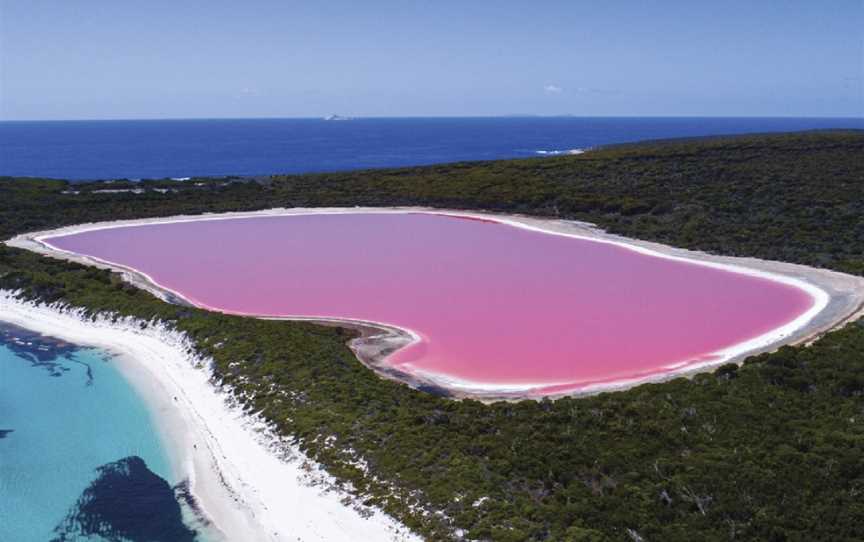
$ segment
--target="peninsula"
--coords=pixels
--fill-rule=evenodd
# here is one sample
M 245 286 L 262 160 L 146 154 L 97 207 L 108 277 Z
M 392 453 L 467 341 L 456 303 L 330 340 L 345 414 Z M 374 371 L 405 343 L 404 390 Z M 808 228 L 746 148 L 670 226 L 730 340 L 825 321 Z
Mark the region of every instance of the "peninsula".
M 45 179 L 0 179 L 0 234 L 8 242 L 0 248 L 0 318 L 70 340 L 126 351 L 124 366 L 141 381 L 177 392 L 163 418 L 188 424 L 167 434 L 191 436 L 203 446 L 187 451 L 203 512 L 226 534 L 269 531 L 275 540 L 293 532 L 325 537 L 352 529 L 373 539 L 599 540 L 629 538 L 678 540 L 719 537 L 856 539 L 863 535 L 857 506 L 864 442 L 860 398 L 864 390 L 864 327 L 860 324 L 863 262 L 859 248 L 862 223 L 864 134 L 855 130 L 673 141 L 620 146 L 549 158 L 256 179 L 147 180 L 134 183 L 75 183 Z M 78 255 L 58 254 L 48 231 L 119 220 L 143 221 L 215 213 L 358 206 L 445 213 L 560 228 L 693 259 L 739 266 L 808 283 L 825 303 L 805 322 L 781 338 L 683 376 L 589 396 L 485 402 L 456 398 L 434 386 L 409 386 L 382 376 L 359 361 L 350 347 L 368 331 L 361 325 L 256 318 L 207 310 L 134 272 Z M 295 504 L 329 502 L 319 512 L 330 518 L 327 532 L 281 512 L 274 500 L 290 494 Z

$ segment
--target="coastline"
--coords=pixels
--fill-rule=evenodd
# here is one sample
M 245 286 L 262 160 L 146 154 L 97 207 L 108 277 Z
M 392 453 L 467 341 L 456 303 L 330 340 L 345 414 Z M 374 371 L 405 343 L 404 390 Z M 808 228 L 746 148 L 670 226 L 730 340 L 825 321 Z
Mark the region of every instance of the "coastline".
M 626 375 L 593 382 L 575 383 L 535 383 L 499 384 L 467 381 L 451 376 L 418 371 L 407 372 L 388 366 L 384 359 L 393 351 L 420 339 L 416 332 L 391 323 L 352 320 L 330 315 L 262 317 L 277 319 L 309 321 L 361 330 L 361 336 L 348 343 L 359 360 L 382 377 L 398 381 L 415 388 L 433 391 L 456 398 L 471 398 L 486 401 L 547 397 L 578 396 L 623 389 L 647 382 L 659 382 L 706 371 L 726 363 L 740 363 L 748 356 L 774 350 L 785 344 L 807 344 L 828 331 L 860 316 L 864 307 L 864 278 L 801 265 L 747 258 L 720 256 L 610 234 L 589 223 L 539 218 L 517 215 L 417 207 L 343 208 L 283 208 L 258 211 L 193 215 L 82 224 L 46 231 L 24 234 L 7 241 L 8 245 L 26 249 L 46 255 L 120 272 L 127 281 L 169 302 L 187 304 L 214 311 L 220 310 L 185 298 L 181 293 L 162 286 L 144 273 L 106 261 L 65 251 L 52 246 L 46 239 L 55 236 L 102 229 L 129 227 L 149 224 L 313 214 L 380 213 L 425 213 L 488 221 L 547 234 L 611 244 L 644 254 L 777 281 L 804 291 L 814 300 L 810 309 L 787 324 L 759 336 L 712 353 L 705 359 L 672 364 L 640 374 Z M 256 314 L 231 313 L 261 318 Z
M 77 311 L 54 305 L 40 305 L 16 299 L 15 292 L 0 290 L 0 320 L 83 346 L 99 347 L 113 354 L 118 368 L 148 404 L 171 459 L 171 466 L 178 478 L 188 480 L 190 490 L 203 517 L 226 540 L 357 540 L 366 541 L 395 540 L 401 541 L 418 540 L 406 528 L 380 511 L 357 504 L 347 493 L 336 488 L 334 480 L 287 441 L 274 435 L 261 420 L 243 411 L 233 402 L 230 390 L 218 388 L 211 378 L 208 361 L 196 356 L 189 340 L 182 334 L 162 326 L 131 319 L 87 318 Z

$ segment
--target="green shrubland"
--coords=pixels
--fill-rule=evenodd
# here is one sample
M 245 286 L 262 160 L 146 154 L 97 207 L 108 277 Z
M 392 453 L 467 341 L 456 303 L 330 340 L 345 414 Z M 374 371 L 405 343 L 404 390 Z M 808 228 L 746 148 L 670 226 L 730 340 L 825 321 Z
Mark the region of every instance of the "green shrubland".
M 215 372 L 251 411 L 259 412 L 370 505 L 377 504 L 431 540 L 465 538 L 496 541 L 709 540 L 864 540 L 864 325 L 860 321 L 833 332 L 806 348 L 785 347 L 709 373 L 585 398 L 490 404 L 450 400 L 380 379 L 359 363 L 345 345 L 351 331 L 305 323 L 240 318 L 164 303 L 102 271 L 0 247 L 0 288 L 21 289 L 25 297 L 169 322 L 192 337 L 201 353 L 213 358 Z M 729 255 L 757 256 L 864 274 L 864 133 L 851 131 L 687 140 L 611 147 L 576 156 L 341 173 L 258 178 L 68 184 L 64 181 L 0 178 L 0 236 L 89 221 L 287 206 L 362 205 L 416 205 L 511 212 L 591 221 L 620 234 Z M 100 188 L 143 187 L 144 193 L 99 193 Z

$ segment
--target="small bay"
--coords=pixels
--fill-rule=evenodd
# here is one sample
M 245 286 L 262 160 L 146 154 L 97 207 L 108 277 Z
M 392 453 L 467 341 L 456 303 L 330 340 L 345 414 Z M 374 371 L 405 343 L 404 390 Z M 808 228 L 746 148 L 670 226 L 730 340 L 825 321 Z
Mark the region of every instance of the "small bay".
M 181 506 L 185 485 L 176 476 L 146 403 L 123 376 L 108 353 L 94 348 L 84 348 L 0 323 L 0 519 L 0 540 L 22 542 L 82 540 L 149 540 L 182 541 L 201 540 L 183 517 L 189 515 Z

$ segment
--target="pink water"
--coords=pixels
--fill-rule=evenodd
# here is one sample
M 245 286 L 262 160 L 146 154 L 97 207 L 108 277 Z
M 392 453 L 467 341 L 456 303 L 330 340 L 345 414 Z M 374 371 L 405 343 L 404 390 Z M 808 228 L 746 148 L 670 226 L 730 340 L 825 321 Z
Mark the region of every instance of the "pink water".
M 179 293 L 195 304 L 227 312 L 274 316 L 326 316 L 382 322 L 413 330 L 422 340 L 391 355 L 386 362 L 410 373 L 418 371 L 481 384 L 535 384 L 548 391 L 576 389 L 587 385 L 666 372 L 675 364 L 704 362 L 712 353 L 766 333 L 791 321 L 811 307 L 812 299 L 802 290 L 778 282 L 636 253 L 620 246 L 545 234 L 498 223 L 429 214 L 362 214 L 358 213 L 207 220 L 106 229 L 51 238 L 50 244 L 66 250 L 95 257 L 142 271 L 161 285 Z

